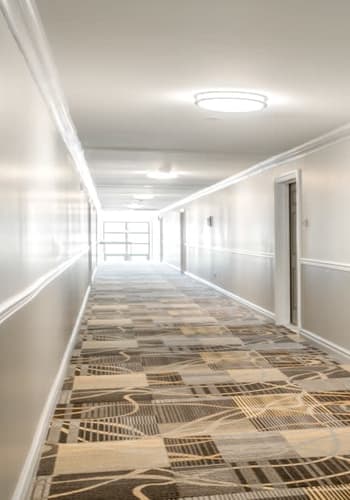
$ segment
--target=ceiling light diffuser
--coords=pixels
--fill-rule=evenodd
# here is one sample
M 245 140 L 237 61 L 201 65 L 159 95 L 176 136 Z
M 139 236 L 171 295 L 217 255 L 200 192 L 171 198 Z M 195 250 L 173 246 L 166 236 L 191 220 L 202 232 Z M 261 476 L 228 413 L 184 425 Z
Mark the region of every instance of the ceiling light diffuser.
M 154 170 L 156 171 L 151 171 L 147 173 L 147 177 L 154 179 L 173 179 L 177 177 L 177 173 L 175 171 L 171 170 L 167 171 L 161 170 Z
M 154 198 L 154 196 L 155 195 L 146 193 L 147 194 L 134 194 L 133 197 L 134 199 L 139 200 L 150 200 Z
M 143 205 L 139 203 L 135 202 L 136 203 L 131 203 L 125 206 L 128 208 L 131 209 L 139 209 L 143 208 Z
M 266 108 L 268 99 L 267 97 L 261 94 L 242 91 L 208 91 L 195 94 L 195 104 L 200 107 L 207 110 L 220 112 L 233 113 L 249 112 L 260 111 Z

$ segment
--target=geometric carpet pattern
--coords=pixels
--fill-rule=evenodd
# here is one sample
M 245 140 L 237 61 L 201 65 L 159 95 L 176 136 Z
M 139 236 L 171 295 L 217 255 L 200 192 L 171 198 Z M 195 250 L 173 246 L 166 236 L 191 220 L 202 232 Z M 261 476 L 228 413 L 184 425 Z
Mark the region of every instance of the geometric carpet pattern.
M 32 493 L 32 500 L 60 499 L 65 500 L 254 500 L 343 500 L 350 499 L 350 366 L 337 361 L 288 329 L 276 326 L 260 314 L 163 265 L 141 265 L 101 266 L 92 289 L 70 365 L 48 432 Z

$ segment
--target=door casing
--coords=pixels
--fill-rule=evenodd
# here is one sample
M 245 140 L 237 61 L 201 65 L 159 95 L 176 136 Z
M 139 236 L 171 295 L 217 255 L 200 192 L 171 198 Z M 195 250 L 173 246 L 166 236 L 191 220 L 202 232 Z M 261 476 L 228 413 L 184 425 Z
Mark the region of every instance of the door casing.
M 302 310 L 301 289 L 301 264 L 300 260 L 301 256 L 301 174 L 300 170 L 295 170 L 275 178 L 274 188 L 275 204 L 275 250 L 274 273 L 275 315 L 276 323 L 299 331 L 301 327 Z M 297 206 L 296 210 L 297 214 L 296 218 L 297 272 L 297 302 L 298 306 L 297 321 L 297 325 L 291 325 L 290 307 L 291 303 L 290 290 L 290 261 L 289 208 L 289 184 L 295 182 L 296 186 L 296 198 Z
M 180 212 L 180 268 L 182 273 L 185 273 L 186 269 L 186 214 L 184 209 L 181 209 Z

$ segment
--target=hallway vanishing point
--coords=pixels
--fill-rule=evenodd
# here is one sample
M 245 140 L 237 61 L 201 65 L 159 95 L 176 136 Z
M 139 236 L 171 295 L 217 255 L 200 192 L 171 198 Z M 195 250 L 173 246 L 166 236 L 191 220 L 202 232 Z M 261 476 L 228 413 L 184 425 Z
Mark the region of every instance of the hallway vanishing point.
M 229 500 L 272 499 L 345 500 L 350 498 L 350 412 L 350 365 L 341 364 L 285 328 L 277 327 L 263 316 L 166 266 L 102 265 L 94 283 L 68 374 L 50 425 L 32 494 L 32 500 L 60 499 L 79 500 L 184 499 Z

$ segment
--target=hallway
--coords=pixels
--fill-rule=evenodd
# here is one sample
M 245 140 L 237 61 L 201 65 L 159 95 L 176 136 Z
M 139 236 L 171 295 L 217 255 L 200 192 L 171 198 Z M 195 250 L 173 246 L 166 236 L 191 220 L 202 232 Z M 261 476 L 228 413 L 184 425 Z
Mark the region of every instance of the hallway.
M 343 365 L 285 328 L 278 328 L 262 316 L 214 290 L 164 265 L 101 265 L 93 285 L 68 373 L 49 430 L 31 500 L 61 499 L 78 500 L 184 499 L 211 500 L 285 499 L 302 500 L 350 499 L 350 431 L 347 407 L 350 396 L 350 365 Z
M 1 91 L 0 178 L 0 404 L 0 500 L 350 500 L 350 129 L 349 0 L 73 0 L 0 0 Z

